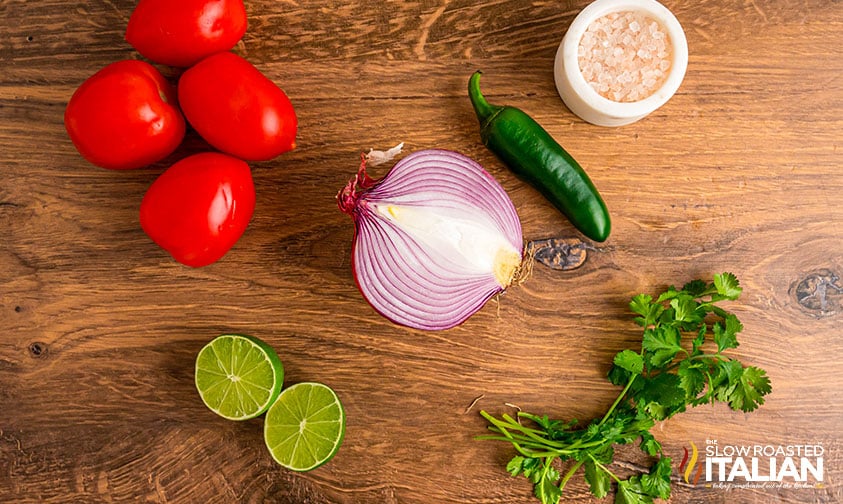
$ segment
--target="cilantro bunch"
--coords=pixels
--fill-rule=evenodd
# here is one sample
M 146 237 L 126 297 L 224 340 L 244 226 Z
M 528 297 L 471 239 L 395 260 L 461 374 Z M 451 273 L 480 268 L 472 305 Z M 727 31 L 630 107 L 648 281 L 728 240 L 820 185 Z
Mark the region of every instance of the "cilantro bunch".
M 733 409 L 748 412 L 756 409 L 771 390 L 769 379 L 764 370 L 725 356 L 723 352 L 738 346 L 737 335 L 744 328 L 736 316 L 717 305 L 720 301 L 737 299 L 742 290 L 736 277 L 730 273 L 714 275 L 712 284 L 697 279 L 677 290 L 672 286 L 655 299 L 647 294 L 640 294 L 631 299 L 630 308 L 636 315 L 635 322 L 644 328 L 640 351 L 624 350 L 615 355 L 608 378 L 611 383 L 624 388 L 602 418 L 592 420 L 586 427 L 578 427 L 578 420 L 562 421 L 519 411 L 515 419 L 504 413 L 499 419 L 483 411 L 479 412 L 489 423 L 490 434 L 478 438 L 511 442 L 517 453 L 505 467 L 512 476 L 523 475 L 533 483 L 535 496 L 544 504 L 558 504 L 567 481 L 581 469 L 593 495 L 598 498 L 605 497 L 616 483 L 615 504 L 650 504 L 655 498 L 668 499 L 670 495 L 671 459 L 664 454 L 661 445 L 649 431 L 656 423 L 699 404 L 723 402 Z M 622 479 L 610 469 L 614 455 L 614 446 L 638 442 L 640 449 L 655 460 L 648 472 Z M 572 461 L 563 475 L 554 461 Z

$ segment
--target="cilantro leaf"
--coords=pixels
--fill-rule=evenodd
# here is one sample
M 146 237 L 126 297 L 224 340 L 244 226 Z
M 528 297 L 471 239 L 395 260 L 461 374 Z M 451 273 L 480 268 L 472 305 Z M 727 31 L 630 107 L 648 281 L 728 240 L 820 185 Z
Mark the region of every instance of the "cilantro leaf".
M 663 420 L 669 417 L 669 413 L 668 408 L 661 404 L 656 401 L 644 402 L 643 401 L 639 403 L 639 408 L 644 414 L 648 415 L 652 418 L 658 420 Z
M 628 349 L 620 352 L 616 355 L 613 362 L 617 366 L 629 372 L 629 373 L 637 375 L 642 373 L 644 369 L 644 361 L 640 354 Z
M 527 458 L 525 461 L 525 476 L 527 476 L 529 480 L 535 484 L 539 483 L 543 478 L 544 460 L 537 458 Z
M 595 461 L 600 463 L 604 465 L 608 465 L 612 463 L 614 456 L 614 447 L 610 444 L 601 450 L 595 451 L 591 453 L 591 457 L 589 459 L 593 458 Z
M 722 323 L 716 321 L 712 326 L 713 337 L 718 349 L 718 353 L 727 349 L 734 348 L 738 345 L 735 333 L 729 333 Z
M 660 304 L 671 299 L 672 299 L 681 294 L 681 291 L 677 291 L 675 287 L 672 285 L 657 298 L 657 303 Z
M 644 316 L 648 315 L 651 305 L 652 301 L 652 297 L 648 294 L 638 294 L 631 299 L 630 305 L 630 309 L 635 313 Z
M 661 445 L 649 431 L 645 430 L 641 432 L 641 441 L 639 446 L 642 451 L 647 454 L 651 456 L 655 456 L 661 453 L 662 449 Z
M 634 476 L 626 480 L 620 481 L 618 484 L 618 489 L 615 500 L 615 504 L 653 504 L 653 498 L 645 493 L 642 487 L 638 476 Z
M 704 345 L 706 337 L 707 332 L 707 328 L 705 324 L 701 324 L 701 326 L 698 331 L 696 338 L 693 340 L 692 355 L 698 355 L 702 353 L 701 347 Z
M 561 490 L 556 484 L 560 477 L 559 471 L 550 465 L 547 465 L 541 458 L 526 457 L 518 455 L 512 458 L 507 464 L 506 469 L 513 477 L 523 474 L 529 480 L 534 484 L 534 494 L 540 499 L 543 504 L 558 504 L 561 497 Z
M 669 302 L 674 311 L 674 319 L 678 322 L 683 322 L 693 324 L 698 324 L 702 319 L 702 315 L 697 311 L 698 305 L 690 296 L 682 296 L 674 298 Z
M 743 326 L 734 314 L 729 313 L 725 315 L 723 322 L 716 322 L 712 325 L 712 329 L 714 336 L 714 340 L 718 348 L 718 352 L 722 352 L 727 349 L 736 348 L 739 344 L 737 340 L 737 333 L 743 330 Z
M 516 455 L 506 465 L 506 469 L 509 474 L 513 476 L 518 476 L 519 474 L 523 474 L 525 478 L 535 483 L 534 478 L 536 473 L 539 473 L 541 468 L 541 459 Z
M 656 420 L 663 420 L 684 409 L 686 395 L 681 386 L 681 380 L 676 374 L 670 373 L 660 373 L 651 378 L 647 378 L 645 382 L 646 386 L 637 395 L 635 399 L 641 402 L 648 413 Z
M 740 332 L 744 329 L 743 325 L 735 315 L 731 313 L 727 313 L 724 320 L 725 324 L 726 331 L 730 333 L 735 335 Z
M 549 467 L 542 477 L 540 477 L 534 486 L 534 495 L 544 504 L 558 504 L 561 498 L 562 490 L 556 485 L 556 481 L 560 478 L 559 472 L 554 467 Z
M 665 309 L 660 304 L 652 302 L 652 296 L 645 294 L 640 294 L 632 298 L 629 306 L 630 306 L 631 311 L 641 316 L 634 318 L 634 321 L 642 327 L 647 327 L 654 324 Z
M 755 410 L 759 405 L 764 403 L 763 396 L 771 392 L 770 382 L 765 371 L 756 367 L 745 367 L 736 385 L 729 396 L 729 404 L 732 409 L 748 412 Z
M 743 373 L 743 365 L 737 360 L 733 359 L 729 359 L 718 362 L 720 367 L 726 375 L 729 384 L 733 385 L 737 383 Z
M 722 360 L 715 363 L 712 367 L 712 374 L 710 375 L 709 384 L 710 389 L 708 394 L 714 401 L 729 402 L 732 393 L 743 372 L 743 366 L 739 361 L 733 360 Z
M 508 472 L 514 477 L 520 474 L 524 469 L 524 463 L 527 459 L 522 456 L 514 456 L 508 463 L 506 467 L 507 472 Z
M 706 377 L 701 368 L 704 364 L 687 360 L 681 362 L 677 371 L 680 381 L 680 386 L 685 392 L 686 398 L 695 398 L 704 390 L 706 383 Z
M 543 464 L 542 460 L 538 458 L 516 456 L 511 459 L 507 465 L 507 470 L 513 477 L 522 474 L 534 484 L 540 480 L 542 474 Z
M 630 372 L 616 365 L 613 365 L 608 373 L 607 377 L 612 384 L 620 386 L 624 386 L 630 379 L 632 375 Z
M 518 417 L 531 420 L 545 430 L 552 439 L 555 438 L 557 434 L 562 434 L 567 430 L 577 424 L 577 420 L 575 419 L 568 421 L 558 420 L 549 418 L 547 415 L 539 416 L 523 412 L 519 412 Z
M 602 425 L 598 423 L 600 437 L 613 443 L 624 444 L 634 438 L 626 432 L 628 425 L 632 419 L 631 415 L 618 413 L 609 417 Z M 636 432 L 635 437 L 638 437 Z
M 680 344 L 680 335 L 679 331 L 672 327 L 666 326 L 662 326 L 645 330 L 642 345 L 643 349 L 651 353 L 649 361 L 653 367 L 661 367 L 673 360 L 677 353 L 683 350 Z
M 588 482 L 591 493 L 599 499 L 605 497 L 608 493 L 611 487 L 611 478 L 609 474 L 595 463 L 594 459 L 587 459 L 584 464 L 585 470 L 584 472 L 586 481 Z
M 682 291 L 695 298 L 703 294 L 708 288 L 708 284 L 700 279 L 697 279 L 687 283 L 683 286 Z
M 666 500 L 670 498 L 671 489 L 670 485 L 671 465 L 671 459 L 668 457 L 660 457 L 656 463 L 651 468 L 650 473 L 641 475 L 640 480 L 642 490 L 651 496 Z
M 742 290 L 736 277 L 731 273 L 723 273 L 714 275 L 714 285 L 719 295 L 726 299 L 733 300 L 737 299 L 741 295 Z

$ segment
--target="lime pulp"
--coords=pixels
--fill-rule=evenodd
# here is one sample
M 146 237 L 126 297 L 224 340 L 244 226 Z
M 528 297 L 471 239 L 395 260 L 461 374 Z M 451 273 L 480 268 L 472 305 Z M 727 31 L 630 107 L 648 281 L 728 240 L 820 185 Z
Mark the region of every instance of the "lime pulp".
M 320 383 L 304 382 L 293 385 L 283 390 L 266 414 L 264 429 L 265 442 L 274 460 L 285 468 L 300 472 L 312 470 L 328 462 L 338 451 L 344 437 L 345 429 L 345 413 L 339 398 L 331 388 Z
M 284 375 L 283 366 L 277 354 L 269 345 L 257 338 L 248 335 L 226 334 L 217 337 L 200 350 L 196 360 L 195 371 L 195 383 L 200 396 L 207 407 L 222 417 L 232 420 L 245 420 L 257 417 L 266 411 L 273 403 L 281 391 Z

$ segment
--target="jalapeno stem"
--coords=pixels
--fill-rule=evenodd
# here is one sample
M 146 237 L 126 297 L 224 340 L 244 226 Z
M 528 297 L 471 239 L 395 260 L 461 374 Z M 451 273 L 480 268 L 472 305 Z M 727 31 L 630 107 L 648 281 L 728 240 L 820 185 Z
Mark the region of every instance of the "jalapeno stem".
M 481 92 L 479 83 L 482 72 L 478 70 L 470 78 L 468 90 L 469 97 L 481 125 L 481 130 L 500 111 L 503 107 L 490 105 Z

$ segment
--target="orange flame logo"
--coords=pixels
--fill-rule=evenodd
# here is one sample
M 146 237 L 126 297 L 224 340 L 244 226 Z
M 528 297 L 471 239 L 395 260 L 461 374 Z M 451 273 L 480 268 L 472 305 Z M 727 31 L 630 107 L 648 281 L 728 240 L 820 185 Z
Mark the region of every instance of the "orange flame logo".
M 687 483 L 696 485 L 701 477 L 702 471 L 702 464 L 698 464 L 699 458 L 698 448 L 691 440 L 690 445 L 691 447 L 690 458 L 688 449 L 684 447 L 684 455 L 679 467 L 679 471 L 683 474 L 683 480 Z M 694 473 L 693 478 L 691 478 L 691 473 Z

